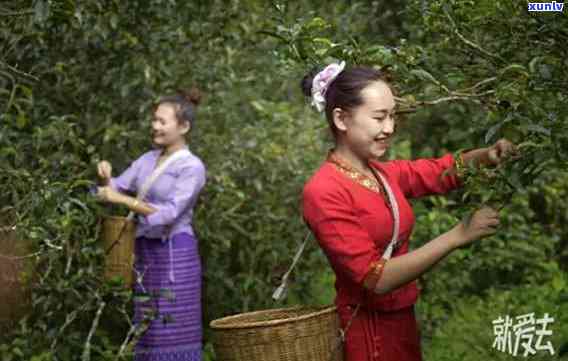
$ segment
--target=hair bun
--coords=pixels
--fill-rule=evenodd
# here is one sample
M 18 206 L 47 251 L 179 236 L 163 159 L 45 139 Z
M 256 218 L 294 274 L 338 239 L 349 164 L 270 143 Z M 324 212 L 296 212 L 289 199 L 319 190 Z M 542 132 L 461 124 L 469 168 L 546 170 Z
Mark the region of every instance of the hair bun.
M 306 74 L 303 78 L 300 85 L 303 93 L 306 97 L 311 97 L 312 95 L 312 87 L 313 81 L 319 70 L 316 66 L 311 71 Z
M 179 92 L 187 101 L 191 102 L 194 106 L 198 106 L 201 102 L 202 98 L 202 93 L 197 87 L 193 87 L 188 91 L 180 90 Z

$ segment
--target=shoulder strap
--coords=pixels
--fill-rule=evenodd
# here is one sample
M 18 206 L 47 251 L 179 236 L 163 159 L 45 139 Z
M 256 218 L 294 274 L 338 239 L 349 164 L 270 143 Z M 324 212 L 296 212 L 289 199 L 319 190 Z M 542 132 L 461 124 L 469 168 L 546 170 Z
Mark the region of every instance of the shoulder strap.
M 155 181 L 166 169 L 170 164 L 179 159 L 190 154 L 189 150 L 185 149 L 182 149 L 177 151 L 173 154 L 168 157 L 165 161 L 155 168 L 148 179 L 142 184 L 141 188 L 136 197 L 138 200 L 142 200 L 146 195 L 152 185 Z M 135 216 L 135 212 L 131 211 L 128 215 L 128 219 L 132 220 Z
M 398 204 L 395 195 L 385 177 L 371 166 L 371 168 L 376 177 L 380 179 L 385 188 L 393 216 L 394 220 L 392 238 L 382 256 L 385 259 L 390 259 L 395 248 L 398 244 L 399 240 L 400 224 L 400 217 Z M 308 230 L 304 240 L 299 246 L 293 260 L 292 264 L 282 278 L 281 284 L 274 292 L 272 296 L 273 300 L 280 300 L 285 295 L 288 277 L 294 268 L 301 255 L 303 252 L 311 234 L 310 230 Z
M 381 173 L 371 166 L 372 171 L 381 181 L 385 189 L 391 207 L 391 211 L 393 215 L 394 222 L 393 227 L 393 232 L 391 240 L 381 258 L 390 259 L 395 247 L 399 244 L 400 221 L 400 216 L 398 204 L 396 198 L 392 189 L 388 183 L 386 179 Z

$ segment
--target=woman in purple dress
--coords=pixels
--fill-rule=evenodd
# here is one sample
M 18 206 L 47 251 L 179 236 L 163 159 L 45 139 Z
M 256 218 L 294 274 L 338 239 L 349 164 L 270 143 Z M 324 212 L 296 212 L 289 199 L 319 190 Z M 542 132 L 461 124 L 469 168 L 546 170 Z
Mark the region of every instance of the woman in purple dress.
M 151 301 L 135 301 L 135 322 L 139 324 L 150 314 L 156 315 L 136 346 L 136 361 L 182 360 L 187 361 L 201 360 L 202 344 L 201 299 L 201 264 L 198 249 L 198 244 L 192 225 L 193 208 L 206 179 L 206 170 L 201 160 L 189 151 L 185 139 L 195 120 L 195 110 L 200 98 L 199 92 L 194 89 L 188 94 L 180 94 L 161 99 L 156 106 L 152 123 L 154 149 L 140 156 L 118 177 L 111 177 L 112 166 L 105 160 L 96 165 L 102 186 L 97 189 L 100 200 L 124 205 L 137 214 L 137 229 L 135 249 L 135 271 L 138 276 L 134 292 L 151 294 Z M 174 159 L 156 179 L 143 199 L 138 200 L 127 194 L 136 194 L 153 171 L 170 156 L 181 151 L 181 157 Z

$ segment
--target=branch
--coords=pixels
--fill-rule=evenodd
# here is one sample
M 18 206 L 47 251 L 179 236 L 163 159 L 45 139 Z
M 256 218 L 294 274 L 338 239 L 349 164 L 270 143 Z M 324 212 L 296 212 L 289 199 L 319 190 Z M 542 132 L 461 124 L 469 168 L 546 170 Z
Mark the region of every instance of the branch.
M 40 280 L 39 284 L 42 285 L 46 282 L 45 281 L 50 275 L 53 268 L 52 262 L 53 262 L 51 258 L 48 258 L 48 263 L 47 268 L 43 273 L 41 278 L 40 276 Z
M 503 62 L 506 62 L 503 58 L 484 49 L 479 45 L 468 39 L 460 33 L 456 24 L 452 17 L 450 15 L 448 11 L 444 8 L 444 12 L 447 17 L 451 23 L 453 28 L 454 32 L 458 37 L 461 40 L 467 45 L 475 49 L 483 54 L 495 59 L 497 59 Z
M 131 326 L 129 331 L 124 341 L 123 342 L 119 351 L 115 358 L 115 361 L 119 359 L 127 348 L 132 348 L 137 343 L 139 339 L 147 330 L 150 326 L 150 323 L 156 318 L 155 311 L 148 316 L 146 313 L 142 318 L 137 324 L 133 324 L 127 314 L 124 310 L 120 310 L 126 317 L 128 321 Z
M 469 96 L 454 95 L 452 96 L 445 97 L 430 101 L 420 101 L 415 104 L 419 105 L 436 105 L 445 102 L 457 100 L 466 100 L 471 97 Z
M 34 253 L 33 253 L 22 256 L 8 256 L 1 254 L 0 255 L 0 259 L 4 259 L 10 261 L 14 261 L 21 260 L 38 256 L 44 253 L 45 252 L 39 251 Z
M 134 345 L 138 342 L 140 338 L 146 331 L 150 326 L 150 321 L 152 320 L 149 321 L 146 319 L 141 322 L 140 325 L 135 328 L 134 336 L 131 339 L 127 346 L 128 347 L 134 347 Z
M 0 17 L 7 17 L 20 16 L 33 15 L 35 11 L 31 10 L 25 10 L 23 11 L 10 11 L 0 12 Z
M 63 250 L 63 248 L 62 246 L 58 246 L 54 244 L 48 239 L 44 239 L 44 243 L 50 248 L 52 248 L 58 250 Z
M 105 302 L 101 300 L 94 319 L 93 320 L 90 331 L 87 338 L 85 342 L 84 348 L 81 360 L 84 361 L 90 361 L 91 340 L 98 326 L 99 321 L 106 304 Z M 97 293 L 96 298 L 101 298 Z
M 473 98 L 481 97 L 495 93 L 495 90 L 489 90 L 483 93 L 469 94 L 462 94 L 457 92 L 453 92 L 451 96 L 444 97 L 433 100 L 427 101 L 420 101 L 412 103 L 412 104 L 397 110 L 397 114 L 410 113 L 416 112 L 418 106 L 430 106 L 435 105 L 446 102 L 458 100 L 467 100 Z M 408 101 L 403 98 L 395 97 L 395 100 L 400 103 L 404 103 L 408 104 Z
M 126 320 L 130 326 L 130 328 L 115 358 L 115 361 L 120 359 L 121 355 L 122 356 L 126 349 L 132 336 L 135 332 L 137 328 L 137 325 L 133 323 L 128 313 L 124 308 L 125 307 L 120 307 L 120 312 L 125 316 Z
M 71 269 L 73 257 L 73 250 L 71 246 L 70 242 L 67 242 L 67 252 L 68 256 L 66 266 L 64 275 L 67 277 Z
M 475 93 L 469 94 L 465 93 L 453 92 L 454 96 L 458 96 L 464 98 L 475 98 L 482 97 L 496 93 L 496 90 L 490 90 L 480 93 Z M 428 104 L 426 105 L 430 105 L 432 104 Z
M 0 61 L 0 65 L 4 66 L 5 67 L 11 71 L 21 76 L 29 78 L 35 81 L 39 81 L 39 78 L 33 75 L 26 72 L 20 70 L 3 61 Z
M 62 335 L 64 330 L 76 319 L 77 315 L 85 309 L 86 309 L 89 304 L 90 303 L 86 303 L 81 307 L 73 311 L 67 315 L 65 321 L 63 325 L 59 330 L 58 334 L 53 341 L 51 345 L 51 350 L 54 354 L 55 353 L 55 349 L 59 336 Z
M 119 360 L 121 356 L 122 356 L 126 349 L 129 344 L 129 342 L 136 331 L 138 327 L 136 324 L 132 324 L 117 354 L 115 358 L 115 360 Z
M 45 253 L 49 253 L 50 251 L 55 250 L 59 251 L 63 249 L 61 246 L 54 245 L 49 239 L 45 239 L 44 242 L 51 249 L 46 251 L 44 250 L 39 251 L 25 255 L 21 256 L 11 256 L 0 254 L 0 259 L 5 259 L 10 261 L 14 261 L 21 260 L 38 256 Z M 16 230 L 16 225 L 12 226 L 0 227 L 0 233 L 14 231 Z
M 485 79 L 468 88 L 466 88 L 456 91 L 456 93 L 459 92 L 465 92 L 472 91 L 486 84 L 497 80 L 497 77 L 492 77 Z

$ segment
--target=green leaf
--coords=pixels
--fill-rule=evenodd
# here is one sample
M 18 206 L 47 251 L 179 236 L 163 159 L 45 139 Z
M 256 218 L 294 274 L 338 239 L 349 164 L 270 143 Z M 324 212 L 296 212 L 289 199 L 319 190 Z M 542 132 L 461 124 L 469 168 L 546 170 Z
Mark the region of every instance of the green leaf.
M 559 275 L 556 275 L 552 280 L 552 288 L 557 291 L 561 291 L 566 289 L 568 288 L 566 282 L 564 278 Z
M 20 348 L 16 347 L 14 348 L 12 348 L 12 353 L 15 355 L 23 358 L 24 356 L 24 354 Z
M 518 64 L 511 64 L 505 68 L 500 71 L 500 75 L 502 76 L 506 74 L 507 73 L 518 73 L 522 75 L 528 79 L 529 75 L 525 66 Z
M 50 14 L 50 5 L 48 1 L 46 0 L 36 0 L 34 7 L 34 20 L 39 23 L 43 23 L 49 18 Z
M 17 117 L 16 119 L 16 123 L 17 127 L 21 129 L 26 127 L 26 126 L 28 123 L 28 119 L 25 113 L 23 112 L 19 112 Z
M 134 302 L 144 303 L 150 301 L 152 298 L 148 295 L 135 295 L 133 298 Z
M 503 122 L 499 122 L 501 123 L 496 124 L 490 128 L 489 129 L 486 133 L 485 135 L 485 139 L 484 139 L 486 144 L 490 143 L 495 135 L 501 128 L 505 123 Z
M 551 136 L 551 130 L 544 127 L 540 125 L 536 124 L 528 124 L 526 128 L 530 131 L 531 131 L 546 135 L 547 137 Z
M 438 84 L 438 81 L 428 72 L 422 69 L 413 69 L 409 72 L 413 75 L 422 80 Z

